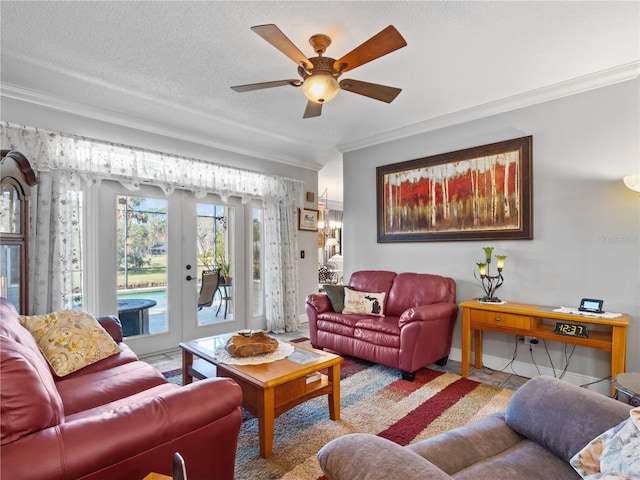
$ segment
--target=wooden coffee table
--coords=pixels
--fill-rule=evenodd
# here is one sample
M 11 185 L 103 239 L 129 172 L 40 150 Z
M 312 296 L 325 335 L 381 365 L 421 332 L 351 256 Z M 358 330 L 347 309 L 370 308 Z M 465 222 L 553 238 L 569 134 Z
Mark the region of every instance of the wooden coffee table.
M 290 343 L 295 349 L 292 355 L 284 359 L 257 365 L 233 365 L 220 362 L 215 359 L 215 350 L 224 346 L 230 334 L 199 339 L 189 342 L 180 343 L 183 361 L 183 384 L 191 383 L 194 378 L 228 377 L 237 382 L 243 393 L 243 406 L 258 418 L 261 457 L 268 458 L 272 456 L 275 418 L 294 407 L 313 398 L 323 395 L 328 395 L 329 417 L 333 420 L 340 420 L 340 365 L 342 357 L 295 343 Z M 328 375 L 313 375 L 323 369 L 328 369 Z

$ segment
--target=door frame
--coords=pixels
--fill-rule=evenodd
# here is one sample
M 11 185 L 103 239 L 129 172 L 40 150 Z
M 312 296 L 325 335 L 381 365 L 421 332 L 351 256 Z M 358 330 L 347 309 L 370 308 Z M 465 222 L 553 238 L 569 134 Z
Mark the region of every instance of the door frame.
M 115 288 L 118 268 L 115 258 L 117 242 L 116 197 L 122 195 L 157 198 L 167 200 L 167 308 L 168 332 L 126 338 L 126 343 L 138 356 L 177 349 L 180 342 L 217 334 L 225 333 L 244 328 L 246 302 L 237 300 L 247 298 L 245 291 L 246 278 L 244 238 L 245 210 L 239 198 L 230 198 L 226 205 L 234 209 L 233 231 L 231 238 L 234 255 L 234 319 L 207 325 L 197 325 L 197 283 L 185 280 L 187 275 L 197 276 L 197 263 L 195 226 L 196 222 L 196 202 L 224 204 L 217 195 L 209 194 L 203 199 L 196 199 L 192 191 L 178 190 L 167 196 L 156 186 L 143 185 L 136 191 L 130 191 L 117 182 L 104 180 L 99 189 L 93 189 L 91 193 L 92 204 L 97 207 L 87 211 L 86 268 L 91 268 L 91 274 L 85 277 L 85 291 L 89 292 L 85 308 L 99 315 L 117 315 L 117 292 Z M 193 266 L 190 271 L 186 270 L 187 263 Z M 194 299 L 191 303 L 185 300 L 190 297 Z M 190 238 L 188 231 L 194 232 Z M 194 245 L 190 250 L 188 244 Z

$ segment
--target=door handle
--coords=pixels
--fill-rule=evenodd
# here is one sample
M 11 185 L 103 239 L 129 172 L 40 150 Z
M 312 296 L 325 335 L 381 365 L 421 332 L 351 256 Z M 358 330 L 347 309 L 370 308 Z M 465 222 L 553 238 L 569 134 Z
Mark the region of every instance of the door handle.
M 191 275 L 187 275 L 186 278 L 187 281 L 190 281 L 194 279 Z

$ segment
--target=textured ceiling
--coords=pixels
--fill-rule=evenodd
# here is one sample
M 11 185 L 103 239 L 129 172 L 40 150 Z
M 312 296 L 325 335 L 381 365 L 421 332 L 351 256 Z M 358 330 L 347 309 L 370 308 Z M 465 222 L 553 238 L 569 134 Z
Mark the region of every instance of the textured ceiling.
M 295 165 L 319 169 L 326 164 L 341 166 L 341 152 L 482 115 L 488 114 L 638 75 L 640 16 L 640 2 L 448 2 L 444 1 L 380 2 L 243 2 L 239 1 L 107 2 L 17 2 L 1 1 L 1 67 L 2 95 L 50 105 L 106 120 Z M 321 118 L 301 119 L 307 102 L 300 89 L 288 86 L 244 93 L 232 92 L 231 85 L 297 78 L 296 64 L 250 30 L 250 26 L 274 22 L 307 56 L 314 56 L 307 39 L 314 33 L 327 33 L 333 40 L 325 55 L 338 58 L 392 23 L 401 32 L 409 46 L 355 69 L 342 77 L 399 87 L 404 90 L 390 105 L 344 91 L 324 106 Z M 320 191 L 341 176 L 321 176 Z M 330 196 L 341 196 L 341 185 L 331 185 Z

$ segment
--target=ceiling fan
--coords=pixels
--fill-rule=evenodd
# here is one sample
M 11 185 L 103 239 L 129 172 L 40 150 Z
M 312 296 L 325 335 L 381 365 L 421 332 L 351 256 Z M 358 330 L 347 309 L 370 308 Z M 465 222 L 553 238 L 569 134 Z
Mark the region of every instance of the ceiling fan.
M 407 45 L 404 39 L 394 26 L 390 25 L 345 55 L 338 59 L 323 56 L 326 49 L 331 43 L 330 37 L 323 34 L 317 34 L 310 37 L 309 42 L 318 56 L 307 58 L 275 24 L 267 24 L 251 27 L 252 30 L 299 65 L 298 73 L 302 79 L 290 79 L 242 85 L 230 87 L 237 92 L 244 92 L 287 85 L 301 87 L 308 101 L 303 118 L 321 116 L 322 104 L 334 98 L 340 89 L 385 102 L 390 104 L 401 91 L 401 89 L 352 79 L 343 79 L 338 83 L 337 79 L 345 72 L 381 57 Z

